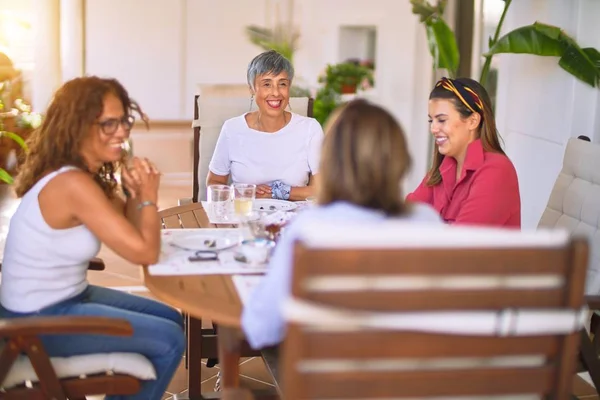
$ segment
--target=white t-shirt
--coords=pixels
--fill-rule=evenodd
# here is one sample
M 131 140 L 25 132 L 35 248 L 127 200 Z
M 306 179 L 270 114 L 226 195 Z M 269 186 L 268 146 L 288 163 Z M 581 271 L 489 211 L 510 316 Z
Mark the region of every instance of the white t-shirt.
M 292 113 L 290 122 L 279 131 L 272 133 L 261 132 L 250 128 L 245 120 L 245 114 L 228 120 L 224 124 L 217 142 L 209 168 L 214 174 L 223 176 L 230 174 L 233 183 L 266 184 L 278 180 L 295 187 L 308 185 L 309 174 L 314 175 L 318 173 L 323 135 L 323 131 L 317 120 Z

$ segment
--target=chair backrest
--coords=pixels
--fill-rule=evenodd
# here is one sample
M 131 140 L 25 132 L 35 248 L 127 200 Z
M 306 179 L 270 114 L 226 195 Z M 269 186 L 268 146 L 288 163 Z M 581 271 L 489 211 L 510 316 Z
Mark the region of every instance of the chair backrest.
M 201 228 L 210 226 L 210 223 L 204 210 L 201 203 L 192 203 L 184 205 L 178 206 L 162 210 L 158 213 L 161 220 L 162 229 L 186 229 Z
M 208 174 L 208 167 L 211 159 L 223 124 L 226 120 L 243 114 L 250 110 L 250 97 L 221 97 L 196 95 L 194 101 L 194 120 L 193 124 L 194 134 L 194 171 L 192 200 L 196 202 L 206 199 L 206 178 Z M 290 98 L 290 106 L 294 113 L 305 116 L 312 116 L 313 98 L 301 97 L 303 98 Z M 256 104 L 252 102 L 252 110 L 256 109 Z
M 197 84 L 197 94 L 204 97 L 248 97 L 250 93 L 249 87 L 247 83 L 240 84 Z
M 587 239 L 571 239 L 566 231 L 526 232 L 476 228 L 416 228 L 396 223 L 369 226 L 316 224 L 303 226 L 295 248 L 292 297 L 283 307 L 289 325 L 282 352 L 283 390 L 285 399 L 418 398 L 475 396 L 489 399 L 494 395 L 556 395 L 556 399 L 569 399 L 580 330 L 586 313 L 583 293 L 587 256 Z
M 577 234 L 584 235 L 589 238 L 591 251 L 586 286 L 586 294 L 600 294 L 600 145 L 577 138 L 571 138 L 567 144 L 563 161 L 563 167 L 555 183 L 545 210 L 539 222 L 538 227 L 560 227 Z

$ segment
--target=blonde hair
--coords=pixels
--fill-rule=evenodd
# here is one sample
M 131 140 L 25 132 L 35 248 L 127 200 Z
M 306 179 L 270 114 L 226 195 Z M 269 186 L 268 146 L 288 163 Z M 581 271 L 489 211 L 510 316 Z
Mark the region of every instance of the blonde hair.
M 329 120 L 326 125 L 318 183 L 318 203 L 323 205 L 339 201 L 345 201 L 363 207 L 382 211 L 387 215 L 401 215 L 406 209 L 401 188 L 401 183 L 410 166 L 411 162 L 403 130 L 393 116 L 382 108 L 363 100 L 354 100 L 336 111 Z

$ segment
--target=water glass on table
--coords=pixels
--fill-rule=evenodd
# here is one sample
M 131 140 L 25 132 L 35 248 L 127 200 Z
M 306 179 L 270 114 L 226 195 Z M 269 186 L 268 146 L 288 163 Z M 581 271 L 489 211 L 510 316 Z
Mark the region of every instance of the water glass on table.
M 207 188 L 207 193 L 208 213 L 215 219 L 224 222 L 229 219 L 231 208 L 232 192 L 233 192 L 231 187 L 227 185 L 209 185 Z
M 253 204 L 256 194 L 256 185 L 252 184 L 232 184 L 233 192 L 234 212 L 241 220 L 245 219 L 251 215 L 253 210 Z

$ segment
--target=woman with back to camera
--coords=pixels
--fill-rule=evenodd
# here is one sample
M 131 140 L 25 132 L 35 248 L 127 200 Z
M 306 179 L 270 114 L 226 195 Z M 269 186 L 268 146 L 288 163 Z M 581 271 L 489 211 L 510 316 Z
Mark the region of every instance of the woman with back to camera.
M 123 161 L 122 145 L 129 136 L 134 120 L 133 113 L 144 114 L 117 80 L 83 76 L 67 82 L 57 91 L 48 108 L 42 126 L 30 137 L 28 153 L 15 182 L 16 193 L 22 200 L 11 220 L 5 247 L 0 288 L 0 318 L 26 318 L 32 316 L 86 316 L 107 317 L 127 320 L 134 330 L 131 337 L 80 334 L 40 336 L 45 349 L 51 357 L 66 357 L 83 354 L 124 352 L 141 354 L 151 362 L 156 372 L 157 379 L 143 381 L 138 394 L 118 399 L 160 400 L 182 359 L 185 343 L 180 313 L 159 302 L 119 291 L 87 284 L 87 269 L 89 261 L 99 252 L 101 242 L 130 263 L 147 265 L 157 262 L 160 249 L 160 222 L 157 210 L 157 197 L 160 177 L 156 167 L 146 159 L 133 158 L 131 167 L 122 171 L 123 183 L 130 196 L 124 199 L 119 195 L 114 174 Z
M 314 194 L 314 188 L 317 176 L 323 132 L 319 123 L 313 118 L 305 117 L 285 109 L 289 108 L 290 90 L 294 76 L 294 70 L 290 62 L 280 54 L 272 50 L 260 54 L 251 61 L 247 70 L 247 81 L 251 92 L 250 105 L 255 102 L 258 110 L 228 120 L 224 123 L 209 166 L 207 185 L 219 184 L 227 185 L 230 179 L 234 183 L 255 184 L 257 198 L 272 198 L 286 200 L 303 200 Z
M 435 208 L 447 223 L 479 225 L 520 228 L 521 224 L 520 194 L 516 171 L 512 163 L 502 149 L 490 98 L 485 89 L 476 81 L 466 78 L 452 79 L 442 78 L 433 89 L 429 98 L 429 111 L 430 129 L 435 139 L 433 162 L 431 168 L 417 189 L 406 197 L 408 201 L 427 203 Z
M 394 219 L 401 220 L 414 224 L 441 224 L 439 216 L 430 206 L 416 204 L 412 205 L 406 204 L 401 193 L 401 186 L 411 163 L 404 132 L 392 115 L 380 107 L 363 100 L 354 100 L 337 111 L 328 123 L 322 153 L 317 198 L 318 206 L 300 213 L 290 224 L 281 238 L 270 261 L 267 275 L 246 304 L 242 316 L 242 327 L 248 341 L 254 349 L 281 343 L 285 333 L 285 326 L 280 307 L 290 294 L 293 263 L 293 246 L 301 226 L 312 221 L 355 222 L 369 223 Z

